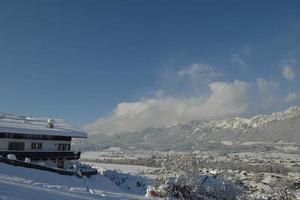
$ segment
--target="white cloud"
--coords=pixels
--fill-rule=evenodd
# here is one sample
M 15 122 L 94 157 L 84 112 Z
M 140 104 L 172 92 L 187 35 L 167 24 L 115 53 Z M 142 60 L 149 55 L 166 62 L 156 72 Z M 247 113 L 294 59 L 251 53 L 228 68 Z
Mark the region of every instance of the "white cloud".
M 246 63 L 239 53 L 232 53 L 231 58 L 231 62 L 234 64 L 238 64 L 242 66 L 246 66 Z
M 195 120 L 200 120 L 221 119 L 249 114 L 256 114 L 262 110 L 269 111 L 274 109 L 274 107 L 279 107 L 285 105 L 300 98 L 300 94 L 292 93 L 285 97 L 279 92 L 280 83 L 274 80 L 270 80 L 263 78 L 258 78 L 255 83 L 250 83 L 238 80 L 227 82 L 215 81 L 224 75 L 211 66 L 201 63 L 195 63 L 191 65 L 183 68 L 176 72 L 177 78 L 176 80 L 180 79 L 179 83 L 185 83 L 181 81 L 192 80 L 193 86 L 203 85 L 203 87 L 199 87 L 197 91 L 193 91 L 194 95 L 187 95 L 183 98 L 176 97 L 159 90 L 152 94 L 150 98 L 143 98 L 134 102 L 123 102 L 118 104 L 109 116 L 100 118 L 85 127 L 86 131 L 92 134 L 110 134 L 141 130 L 146 128 L 155 127 L 162 127 L 167 126 L 176 122 L 181 122 Z M 283 70 L 283 74 L 290 79 L 295 78 L 295 70 L 288 68 Z M 242 54 L 246 55 L 250 54 L 251 49 L 244 49 Z M 210 91 L 204 94 L 203 91 Z
M 242 66 L 246 66 L 247 65 L 246 61 L 246 57 L 251 54 L 252 50 L 252 47 L 246 45 L 242 48 L 233 52 L 230 59 L 233 64 L 237 64 Z
M 279 86 L 279 82 L 273 80 L 269 80 L 262 78 L 258 78 L 256 81 L 256 82 L 259 92 L 266 94 L 268 94 L 272 92 L 278 88 Z
M 243 113 L 247 112 L 249 107 L 248 96 L 250 89 L 250 85 L 245 82 L 236 80 L 231 83 L 219 82 L 215 82 L 210 84 L 209 86 L 211 90 L 211 94 L 209 98 L 200 106 L 203 106 L 201 110 L 205 116 L 209 119 L 224 118 L 231 116 L 243 114 Z
M 288 81 L 294 80 L 294 79 L 296 76 L 296 71 L 295 67 L 294 67 L 291 65 L 285 65 L 282 70 L 282 73 L 285 79 L 290 80 Z
M 194 82 L 201 82 L 208 83 L 223 75 L 211 66 L 206 64 L 200 63 L 194 63 L 189 66 L 183 68 L 177 72 L 177 74 L 179 78 L 183 78 L 187 77 L 191 79 Z
M 248 96 L 250 85 L 245 82 L 236 80 L 236 81 L 228 83 L 229 82 L 213 82 L 208 85 L 211 92 L 207 99 L 200 96 L 196 96 L 183 99 L 169 97 L 163 98 L 155 98 L 145 99 L 135 102 L 129 102 L 119 103 L 110 116 L 96 120 L 95 122 L 86 126 L 86 130 L 90 133 L 103 133 L 110 134 L 138 130 L 150 127 L 156 127 L 165 126 L 174 122 L 205 119 L 216 119 L 239 115 L 248 112 L 249 104 L 249 100 Z
M 289 94 L 285 97 L 284 101 L 287 103 L 289 103 L 300 99 L 300 94 L 294 92 Z
M 280 83 L 276 81 L 263 78 L 258 78 L 256 81 L 257 90 L 257 94 L 253 96 L 255 96 L 255 98 L 259 98 L 259 103 L 261 108 L 267 108 L 277 104 L 278 100 L 278 90 Z

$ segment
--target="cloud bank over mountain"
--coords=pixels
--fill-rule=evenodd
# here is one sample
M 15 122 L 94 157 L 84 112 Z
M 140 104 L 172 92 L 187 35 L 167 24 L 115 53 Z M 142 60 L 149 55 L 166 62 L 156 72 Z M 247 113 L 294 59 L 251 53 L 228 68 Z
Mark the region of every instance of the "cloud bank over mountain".
M 208 84 L 211 91 L 210 96 L 206 99 L 200 96 L 191 97 L 180 99 L 170 97 L 154 98 L 146 99 L 135 102 L 126 102 L 118 104 L 111 115 L 106 118 L 101 118 L 86 127 L 89 133 L 95 133 L 99 132 L 107 133 L 138 130 L 150 127 L 158 127 L 170 124 L 179 121 L 187 121 L 197 119 L 207 119 L 222 118 L 224 117 L 238 115 L 247 111 L 248 109 L 248 100 L 247 95 L 250 87 L 246 82 L 236 81 L 230 83 L 220 82 L 215 82 Z
M 280 81 L 258 77 L 255 82 L 248 82 L 240 80 L 217 81 L 226 75 L 209 65 L 201 63 L 194 63 L 178 70 L 176 74 L 181 81 L 189 79 L 193 84 L 205 86 L 208 92 L 204 92 L 198 91 L 188 96 L 178 97 L 174 95 L 159 91 L 159 95 L 141 99 L 133 102 L 121 102 L 115 108 L 107 117 L 100 118 L 85 127 L 86 131 L 91 134 L 110 134 L 141 130 L 150 127 L 164 127 L 174 123 L 195 120 L 205 120 L 224 119 L 237 116 L 256 114 L 263 110 L 273 111 L 274 107 L 280 107 L 286 105 L 298 99 L 298 95 L 294 93 L 287 94 L 287 96 L 279 95 L 278 91 L 280 88 Z M 288 72 L 282 72 L 284 77 L 288 79 L 295 78 L 296 74 L 292 75 L 290 71 Z

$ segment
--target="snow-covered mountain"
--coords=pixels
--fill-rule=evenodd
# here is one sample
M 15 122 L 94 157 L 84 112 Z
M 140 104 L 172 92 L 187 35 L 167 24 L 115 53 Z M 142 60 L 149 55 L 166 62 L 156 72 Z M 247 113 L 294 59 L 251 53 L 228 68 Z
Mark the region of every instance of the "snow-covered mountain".
M 300 107 L 292 107 L 287 110 L 283 112 L 279 112 L 273 113 L 270 115 L 258 115 L 251 118 L 243 118 L 237 117 L 230 119 L 222 120 L 200 121 L 195 121 L 184 123 L 178 123 L 165 127 L 167 128 L 171 128 L 175 126 L 179 127 L 186 126 L 191 126 L 191 128 L 193 128 L 195 132 L 207 129 L 231 129 L 246 130 L 252 128 L 262 128 L 274 123 L 285 120 L 290 119 L 292 119 L 300 116 Z
M 150 128 L 139 131 L 122 133 L 109 136 L 103 135 L 92 135 L 87 142 L 79 144 L 81 147 L 91 150 L 106 148 L 111 146 L 118 147 L 129 148 L 158 149 L 162 150 L 169 149 L 192 149 L 215 148 L 227 146 L 248 144 L 260 142 L 271 143 L 289 143 L 300 144 L 300 107 L 292 107 L 283 112 L 277 112 L 270 115 L 258 115 L 251 118 L 242 118 L 238 117 L 222 120 L 214 120 L 208 121 L 198 120 L 181 123 L 177 123 L 161 128 Z

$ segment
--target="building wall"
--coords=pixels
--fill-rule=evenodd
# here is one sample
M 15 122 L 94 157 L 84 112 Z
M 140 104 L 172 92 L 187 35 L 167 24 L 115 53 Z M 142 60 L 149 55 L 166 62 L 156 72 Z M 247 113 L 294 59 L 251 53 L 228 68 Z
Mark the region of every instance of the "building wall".
M 9 142 L 24 142 L 24 151 L 47 151 L 58 152 L 58 144 L 70 144 L 71 146 L 71 141 L 62 141 L 44 140 L 34 140 L 18 139 L 4 138 L 0 138 L 0 150 L 8 150 Z M 42 149 L 31 149 L 31 144 L 34 143 L 42 143 Z

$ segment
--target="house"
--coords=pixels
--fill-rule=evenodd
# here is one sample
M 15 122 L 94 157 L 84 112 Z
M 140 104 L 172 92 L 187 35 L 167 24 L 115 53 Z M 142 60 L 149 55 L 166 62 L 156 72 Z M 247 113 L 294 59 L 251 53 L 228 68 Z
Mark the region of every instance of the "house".
M 0 156 L 5 157 L 12 154 L 19 160 L 40 163 L 49 166 L 64 168 L 64 165 L 70 160 L 76 160 L 80 158 L 80 152 L 72 151 L 71 142 L 73 138 L 87 138 L 87 133 L 75 127 L 61 119 L 52 119 L 41 117 L 32 117 L 20 116 L 4 113 L 0 113 Z

